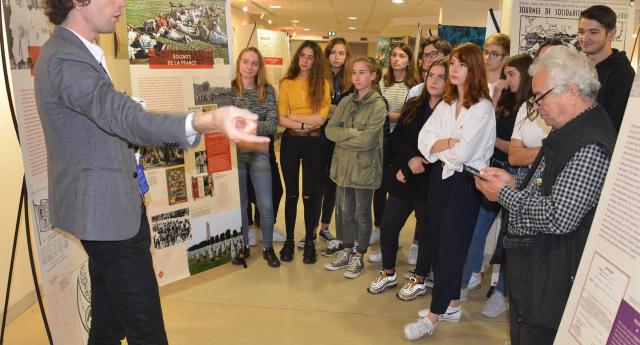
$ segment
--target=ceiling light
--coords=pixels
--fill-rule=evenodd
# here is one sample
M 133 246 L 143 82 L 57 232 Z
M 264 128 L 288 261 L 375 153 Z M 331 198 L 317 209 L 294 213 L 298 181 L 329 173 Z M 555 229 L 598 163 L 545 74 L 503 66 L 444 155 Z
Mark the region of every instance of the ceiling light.
M 348 27 L 349 30 L 354 30 L 357 28 L 353 27 Z
M 279 5 L 270 5 L 269 7 L 272 9 L 279 9 L 282 7 Z
M 290 21 L 293 23 L 299 23 L 300 21 L 295 19 Z
M 305 28 L 302 30 L 306 31 L 310 31 L 310 28 Z
M 357 17 L 353 16 L 349 16 L 348 19 L 351 20 L 357 20 Z
M 397 4 L 403 4 L 404 2 L 404 0 L 392 0 L 392 3 Z
M 272 24 L 272 20 L 270 18 L 268 21 L 268 24 Z
M 247 11 L 248 13 L 248 7 L 246 6 L 245 5 L 242 9 L 242 11 L 246 13 Z
M 296 32 L 293 32 L 292 36 L 295 37 L 297 35 Z
M 262 14 L 261 12 L 260 19 L 263 19 L 265 15 L 264 16 L 264 11 Z

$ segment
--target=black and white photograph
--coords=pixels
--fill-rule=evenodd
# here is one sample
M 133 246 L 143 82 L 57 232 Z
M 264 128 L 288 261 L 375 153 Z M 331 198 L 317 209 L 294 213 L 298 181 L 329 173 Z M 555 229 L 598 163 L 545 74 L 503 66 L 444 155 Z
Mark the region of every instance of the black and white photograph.
M 178 210 L 157 215 L 152 217 L 151 227 L 153 244 L 155 249 L 161 249 L 185 242 L 191 239 L 191 222 L 189 218 L 189 208 L 184 208 Z
M 230 87 L 220 87 L 214 86 L 212 81 L 202 79 L 205 79 L 201 77 L 193 77 L 193 83 L 194 99 L 195 105 L 202 105 L 215 104 L 219 107 L 232 105 L 233 91 Z

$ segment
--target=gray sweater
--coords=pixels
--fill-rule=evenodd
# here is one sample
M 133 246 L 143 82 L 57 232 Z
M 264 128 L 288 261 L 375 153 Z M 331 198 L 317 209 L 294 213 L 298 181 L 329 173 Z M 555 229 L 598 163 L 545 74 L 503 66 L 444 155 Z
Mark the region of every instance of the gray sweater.
M 267 88 L 267 94 L 265 99 L 261 101 L 258 98 L 258 89 L 247 89 L 243 90 L 243 97 L 235 93 L 232 104 L 237 107 L 246 109 L 258 115 L 259 119 L 257 129 L 257 135 L 264 136 L 271 136 L 275 134 L 277 127 L 277 106 L 275 92 L 274 88 L 270 84 Z

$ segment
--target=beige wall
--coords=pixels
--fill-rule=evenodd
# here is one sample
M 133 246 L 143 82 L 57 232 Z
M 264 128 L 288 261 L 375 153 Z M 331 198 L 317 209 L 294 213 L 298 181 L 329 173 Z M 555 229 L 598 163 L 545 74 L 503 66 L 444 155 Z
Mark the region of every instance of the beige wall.
M 469 26 L 482 27 L 486 26 L 488 9 L 492 8 L 497 11 L 500 7 L 502 1 L 495 0 L 494 1 L 460 0 L 447 0 L 442 2 L 440 17 L 440 24 L 444 25 L 461 26 Z

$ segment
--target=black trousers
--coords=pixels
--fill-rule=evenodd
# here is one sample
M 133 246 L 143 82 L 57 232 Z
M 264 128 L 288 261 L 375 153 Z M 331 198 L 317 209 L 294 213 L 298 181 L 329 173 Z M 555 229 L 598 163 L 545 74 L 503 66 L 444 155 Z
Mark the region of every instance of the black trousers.
M 521 316 L 522 312 L 519 307 L 523 306 L 527 303 L 527 299 L 531 286 L 531 277 L 530 273 L 531 257 L 530 259 L 531 248 L 524 245 L 513 246 L 508 244 L 506 251 L 507 267 L 506 276 L 507 290 L 510 302 L 509 309 L 510 335 L 512 345 L 552 345 L 554 341 L 557 331 L 531 324 L 525 321 Z M 544 315 L 544 311 L 540 310 L 540 314 Z
M 325 173 L 323 190 L 321 214 L 321 223 L 326 224 L 330 224 L 333 212 L 334 212 L 336 197 L 336 192 L 337 186 L 329 176 L 335 144 L 334 142 L 327 140 L 325 146 Z
M 150 232 L 145 210 L 143 207 L 139 231 L 133 238 L 120 241 L 80 241 L 89 257 L 89 271 L 91 283 L 91 326 L 88 345 L 102 345 L 121 344 L 121 339 L 126 337 L 129 345 L 157 345 L 168 344 L 164 326 L 160 301 L 150 250 Z
M 442 165 L 438 162 L 432 165 L 432 170 L 429 177 L 429 192 L 427 198 L 427 242 L 431 247 L 435 279 L 430 310 L 434 313 L 439 314 L 445 313 L 451 300 L 460 299 L 461 279 L 464 265 L 472 237 L 481 201 L 480 195 L 476 188 L 472 178 L 462 173 L 458 172 L 444 180 L 442 178 Z
M 281 165 L 285 188 L 285 223 L 287 240 L 293 240 L 297 213 L 297 205 L 299 196 L 300 166 L 302 164 L 302 193 L 304 208 L 305 232 L 305 241 L 313 241 L 314 230 L 318 223 L 320 214 L 322 191 L 323 184 L 319 182 L 324 180 L 324 146 L 327 140 L 321 136 L 316 137 L 306 136 L 293 136 L 285 132 L 282 138 L 281 147 Z
M 426 201 L 418 199 L 408 199 L 397 197 L 389 193 L 382 221 L 381 236 L 380 242 L 383 264 L 383 269 L 389 270 L 395 268 L 398 246 L 398 238 L 399 234 L 411 213 L 415 211 L 416 221 L 416 235 L 419 243 L 418 258 L 415 271 L 419 276 L 427 276 L 431 265 L 431 258 L 430 247 L 426 242 L 426 225 L 427 205 Z

